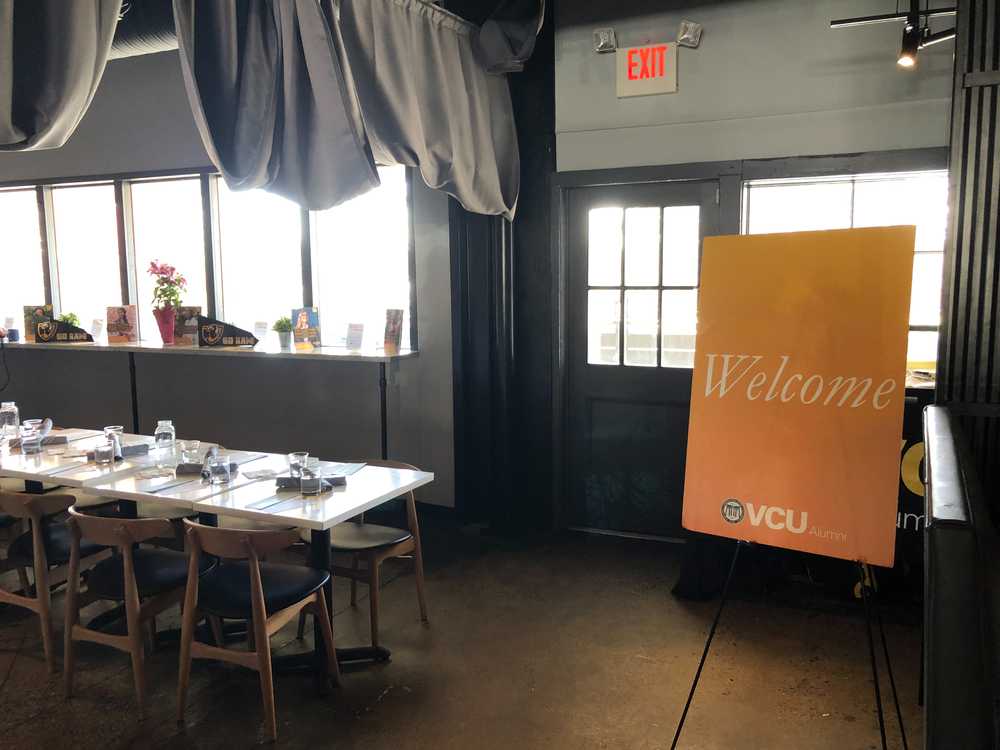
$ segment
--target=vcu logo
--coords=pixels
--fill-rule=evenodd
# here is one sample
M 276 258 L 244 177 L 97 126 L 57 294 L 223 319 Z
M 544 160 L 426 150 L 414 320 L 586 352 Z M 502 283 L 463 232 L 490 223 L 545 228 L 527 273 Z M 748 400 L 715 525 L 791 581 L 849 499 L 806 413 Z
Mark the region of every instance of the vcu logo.
M 741 522 L 744 516 L 744 507 L 738 500 L 732 499 L 727 499 L 722 505 L 721 511 L 723 517 L 727 522 L 735 524 Z
M 733 524 L 740 523 L 746 514 L 752 526 L 757 527 L 762 524 L 773 530 L 782 530 L 797 534 L 803 534 L 806 530 L 808 522 L 808 514 L 790 509 L 764 505 L 756 505 L 747 501 L 746 505 L 735 499 L 728 499 L 722 504 L 721 512 L 724 519 L 728 522 Z

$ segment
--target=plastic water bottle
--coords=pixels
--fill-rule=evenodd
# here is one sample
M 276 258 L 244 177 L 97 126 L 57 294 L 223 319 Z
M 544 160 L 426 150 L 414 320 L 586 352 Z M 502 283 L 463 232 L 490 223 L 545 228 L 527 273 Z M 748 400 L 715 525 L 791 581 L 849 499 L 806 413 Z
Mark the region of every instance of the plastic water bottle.
M 17 437 L 19 424 L 20 424 L 18 407 L 15 402 L 11 401 L 0 402 L 0 438 L 4 438 L 8 439 Z

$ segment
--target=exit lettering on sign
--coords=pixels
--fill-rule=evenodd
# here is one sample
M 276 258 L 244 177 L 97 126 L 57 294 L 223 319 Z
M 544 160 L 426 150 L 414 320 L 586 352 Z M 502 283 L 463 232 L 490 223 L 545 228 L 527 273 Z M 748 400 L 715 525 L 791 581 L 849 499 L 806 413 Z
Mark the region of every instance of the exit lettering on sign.
M 617 98 L 672 93 L 677 92 L 677 46 L 673 43 L 659 43 L 619 49 L 616 52 L 617 80 Z

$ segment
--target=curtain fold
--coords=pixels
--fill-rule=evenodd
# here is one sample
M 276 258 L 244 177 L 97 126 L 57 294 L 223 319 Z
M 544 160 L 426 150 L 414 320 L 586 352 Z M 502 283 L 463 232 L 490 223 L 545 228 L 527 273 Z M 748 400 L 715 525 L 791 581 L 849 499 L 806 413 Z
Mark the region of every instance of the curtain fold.
M 489 75 L 472 48 L 480 27 L 423 0 L 340 0 L 340 30 L 352 70 L 368 136 L 377 162 L 384 164 L 400 164 L 418 168 L 427 185 L 451 193 L 470 212 L 513 218 L 519 189 L 520 167 L 516 131 L 507 79 L 503 75 Z
M 314 210 L 330 208 L 380 184 L 349 74 L 345 74 L 338 48 L 340 41 L 330 0 L 213 0 L 209 2 L 173 0 L 173 8 L 184 81 L 196 123 L 209 156 L 234 191 L 262 187 Z
M 0 150 L 19 151 L 58 148 L 68 140 L 87 111 L 104 71 L 123 0 L 0 0 Z

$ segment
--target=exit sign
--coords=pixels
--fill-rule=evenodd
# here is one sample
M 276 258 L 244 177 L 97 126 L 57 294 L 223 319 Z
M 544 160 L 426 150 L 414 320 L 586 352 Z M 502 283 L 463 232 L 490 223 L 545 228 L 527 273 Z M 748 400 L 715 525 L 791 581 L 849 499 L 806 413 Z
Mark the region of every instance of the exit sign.
M 619 49 L 616 53 L 617 77 L 617 94 L 619 98 L 670 93 L 677 92 L 677 48 L 675 43 L 660 43 Z

